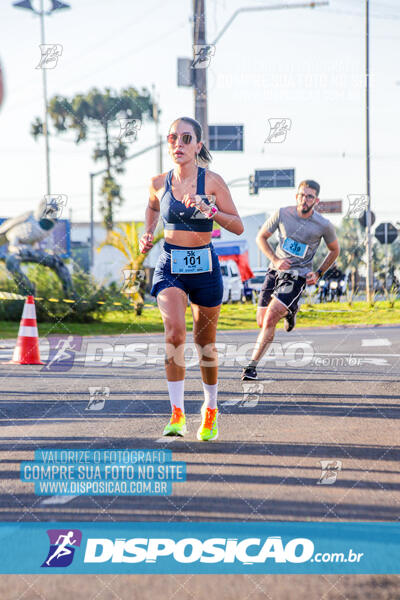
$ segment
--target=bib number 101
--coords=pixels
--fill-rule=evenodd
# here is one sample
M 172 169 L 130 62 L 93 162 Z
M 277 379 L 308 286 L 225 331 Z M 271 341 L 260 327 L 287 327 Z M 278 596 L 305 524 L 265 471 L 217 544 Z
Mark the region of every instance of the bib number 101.
M 190 255 L 192 256 L 185 256 L 184 259 L 186 266 L 190 265 L 191 266 L 195 266 L 196 264 L 196 260 L 199 265 L 201 264 L 201 260 L 200 256 L 194 257 L 196 256 Z

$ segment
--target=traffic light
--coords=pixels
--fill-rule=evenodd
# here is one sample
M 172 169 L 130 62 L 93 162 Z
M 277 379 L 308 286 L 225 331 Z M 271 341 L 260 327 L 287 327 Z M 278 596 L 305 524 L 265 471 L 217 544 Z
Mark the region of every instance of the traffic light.
M 250 175 L 249 178 L 249 194 L 252 195 L 257 195 L 258 193 L 258 185 L 256 181 L 256 179 L 254 175 Z

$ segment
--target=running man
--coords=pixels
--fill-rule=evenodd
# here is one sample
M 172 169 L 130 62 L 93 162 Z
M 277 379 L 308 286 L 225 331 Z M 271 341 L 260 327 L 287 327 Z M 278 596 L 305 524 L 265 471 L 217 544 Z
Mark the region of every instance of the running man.
M 184 347 L 186 336 L 185 315 L 189 297 L 193 318 L 193 336 L 199 355 L 204 395 L 204 402 L 201 410 L 202 421 L 196 437 L 201 441 L 217 440 L 218 435 L 217 380 L 218 368 L 215 344 L 217 325 L 223 293 L 223 285 L 219 261 L 211 242 L 211 234 L 214 219 L 221 227 L 239 235 L 243 232 L 243 225 L 224 180 L 218 174 L 198 166 L 199 162 L 207 166 L 212 158 L 202 142 L 202 130 L 200 124 L 191 118 L 184 117 L 172 122 L 167 138 L 169 153 L 174 163 L 172 171 L 153 177 L 150 188 L 150 196 L 145 219 L 145 232 L 140 241 L 141 252 L 145 253 L 151 249 L 154 232 L 161 212 L 165 235 L 164 246 L 155 269 L 151 293 L 156 297 L 164 324 L 166 347 L 165 365 L 172 416 L 163 433 L 168 436 L 182 436 L 187 432 L 184 405 L 184 384 L 185 374 Z
M 50 566 L 50 562 L 56 557 L 60 558 L 66 555 L 71 554 L 71 550 L 67 546 L 68 544 L 72 545 L 76 544 L 77 540 L 72 539 L 74 534 L 73 535 L 73 531 L 69 531 L 67 535 L 60 535 L 56 542 L 58 546 L 53 554 L 46 562 L 47 565 Z
M 280 319 L 285 318 L 284 327 L 287 333 L 294 328 L 299 299 L 306 285 L 314 285 L 334 262 L 339 254 L 339 246 L 334 226 L 313 208 L 319 203 L 320 184 L 312 180 L 304 180 L 298 185 L 297 206 L 281 208 L 266 221 L 257 236 L 257 245 L 271 262 L 260 293 L 257 311 L 257 324 L 261 329 L 249 364 L 242 372 L 242 380 L 250 380 L 257 379 L 256 367 L 273 340 L 277 323 Z M 312 260 L 323 237 L 329 252 L 316 272 L 312 272 Z M 267 239 L 278 229 L 279 239 L 276 254 L 272 249 Z
M 57 344 L 55 348 L 57 351 L 51 360 L 47 363 L 43 369 L 49 369 L 54 362 L 58 362 L 67 359 L 72 359 L 74 355 L 75 348 L 72 344 L 73 340 L 73 336 L 71 335 L 66 339 L 60 339 Z M 67 352 L 67 350 L 71 350 L 74 352 Z

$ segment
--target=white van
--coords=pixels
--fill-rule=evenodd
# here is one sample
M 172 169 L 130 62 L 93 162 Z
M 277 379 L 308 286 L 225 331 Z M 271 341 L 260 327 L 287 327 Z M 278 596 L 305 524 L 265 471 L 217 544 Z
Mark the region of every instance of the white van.
M 242 283 L 237 264 L 232 260 L 220 262 L 221 271 L 223 282 L 224 289 L 222 302 L 225 303 L 233 301 L 240 301 L 242 296 Z

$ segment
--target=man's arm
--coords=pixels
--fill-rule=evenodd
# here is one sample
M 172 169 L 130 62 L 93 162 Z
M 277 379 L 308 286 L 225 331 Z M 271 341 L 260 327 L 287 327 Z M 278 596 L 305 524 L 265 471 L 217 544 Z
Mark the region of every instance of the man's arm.
M 329 252 L 320 266 L 317 272 L 311 272 L 307 273 L 306 277 L 307 285 L 312 285 L 318 282 L 319 277 L 323 275 L 330 267 L 335 261 L 338 256 L 340 251 L 340 247 L 337 239 L 327 245 Z
M 268 220 L 260 229 L 256 238 L 256 243 L 260 249 L 264 254 L 271 262 L 271 266 L 278 270 L 289 270 L 291 262 L 290 259 L 279 259 L 276 255 L 267 240 L 273 235 L 268 229 Z
M 339 254 L 340 250 L 339 244 L 337 239 L 331 243 L 327 245 L 329 252 L 321 265 L 320 264 L 319 270 L 324 274 L 332 265 L 335 261 Z

